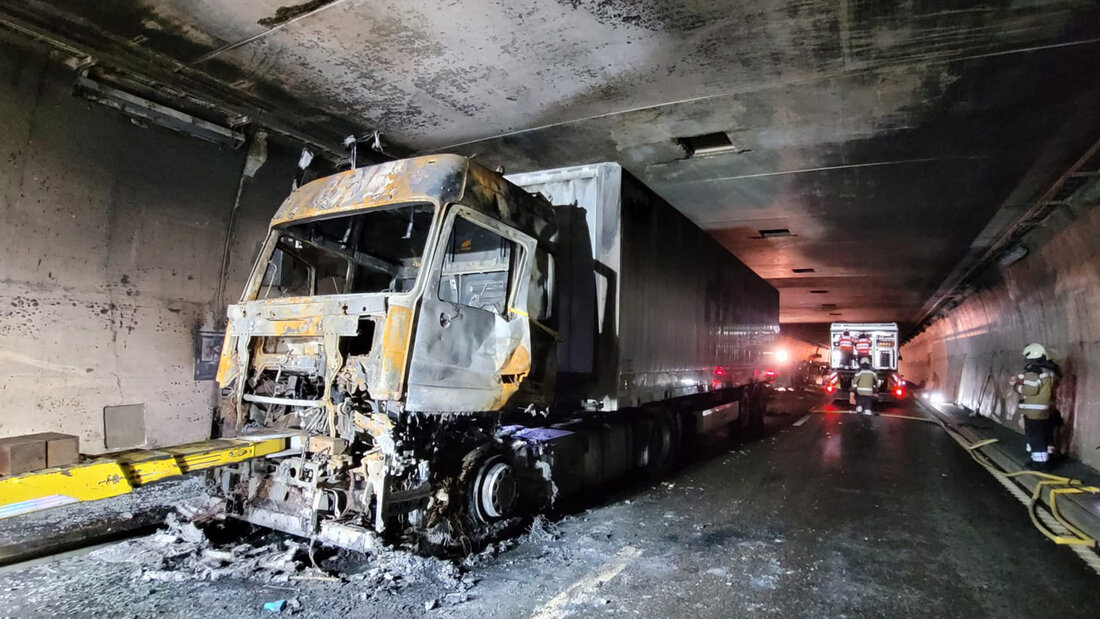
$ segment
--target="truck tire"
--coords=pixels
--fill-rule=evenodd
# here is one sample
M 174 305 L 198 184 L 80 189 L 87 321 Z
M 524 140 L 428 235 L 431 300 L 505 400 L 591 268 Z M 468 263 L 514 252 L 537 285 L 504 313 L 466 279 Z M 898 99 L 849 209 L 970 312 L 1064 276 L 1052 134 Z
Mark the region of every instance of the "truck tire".
M 764 429 L 764 415 L 767 404 L 767 394 L 766 387 L 762 385 L 751 385 L 743 388 L 739 404 L 739 415 L 736 425 L 739 438 L 750 438 L 756 436 Z
M 749 425 L 749 414 L 751 407 L 751 400 L 748 387 L 743 387 L 738 399 L 738 416 L 734 421 L 729 424 L 729 439 L 732 441 L 737 441 L 747 436 Z
M 670 411 L 659 410 L 654 412 L 647 444 L 645 462 L 642 468 L 643 475 L 648 479 L 653 480 L 660 479 L 672 469 L 679 460 L 683 435 L 678 416 Z
M 460 485 L 464 496 L 462 505 L 467 525 L 475 530 L 483 528 L 497 521 L 509 518 L 514 515 L 518 496 L 518 488 L 511 463 L 502 450 L 495 446 L 482 446 L 470 452 L 463 460 L 463 473 L 460 477 Z
M 767 414 L 768 406 L 773 394 L 771 387 L 766 384 L 759 385 L 759 405 L 757 410 L 758 416 L 757 422 L 758 422 L 762 430 L 765 422 L 764 420 Z

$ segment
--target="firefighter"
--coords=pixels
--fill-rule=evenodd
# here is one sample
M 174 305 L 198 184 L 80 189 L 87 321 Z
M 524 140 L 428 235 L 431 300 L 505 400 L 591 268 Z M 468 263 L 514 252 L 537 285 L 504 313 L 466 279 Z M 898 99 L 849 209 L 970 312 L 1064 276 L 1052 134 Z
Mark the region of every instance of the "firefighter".
M 1025 371 L 1013 377 L 1012 382 L 1013 387 L 1021 397 L 1017 408 L 1024 418 L 1026 442 L 1032 468 L 1049 469 L 1050 456 L 1055 452 L 1053 436 L 1055 418 L 1053 408 L 1055 380 L 1059 373 L 1059 369 L 1047 356 L 1047 352 L 1043 346 L 1037 343 L 1026 345 L 1022 352 L 1025 359 Z
M 866 332 L 862 332 L 855 341 L 854 345 L 856 357 L 861 359 L 866 358 L 870 358 L 872 349 L 872 342 L 870 337 Z
M 876 395 L 880 382 L 876 373 L 872 370 L 869 358 L 860 358 L 860 370 L 852 377 L 851 391 L 855 396 L 856 412 L 871 415 Z
M 848 330 L 845 330 L 836 342 L 841 354 L 840 362 L 841 366 L 847 368 L 852 366 L 853 356 L 853 339 Z

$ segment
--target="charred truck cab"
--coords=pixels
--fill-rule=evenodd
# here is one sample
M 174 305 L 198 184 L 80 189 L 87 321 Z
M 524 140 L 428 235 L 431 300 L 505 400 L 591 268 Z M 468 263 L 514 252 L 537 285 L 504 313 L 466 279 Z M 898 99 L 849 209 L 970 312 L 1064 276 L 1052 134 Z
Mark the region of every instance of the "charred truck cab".
M 322 178 L 294 191 L 279 209 L 240 303 L 232 306 L 218 376 L 223 392 L 222 425 L 229 432 L 292 431 L 300 436 L 295 450 L 219 471 L 218 482 L 233 515 L 253 523 L 351 548 L 369 548 L 367 529 L 437 545 L 464 544 L 498 522 L 547 507 L 561 496 L 595 486 L 634 469 L 662 470 L 672 463 L 684 433 L 716 425 L 759 422 L 765 395 L 754 377 L 761 353 L 777 330 L 778 297 L 773 289 L 614 163 L 525 176 L 533 191 L 555 198 L 553 188 L 588 191 L 587 196 L 569 195 L 558 206 L 466 158 L 442 154 L 396 161 Z M 661 249 L 656 235 L 670 229 L 683 237 Z M 692 244 L 694 265 L 673 255 L 685 241 Z M 627 208 L 641 209 L 638 224 L 628 224 Z M 659 330 L 691 342 L 666 342 Z M 685 290 L 661 290 L 662 282 L 675 282 Z

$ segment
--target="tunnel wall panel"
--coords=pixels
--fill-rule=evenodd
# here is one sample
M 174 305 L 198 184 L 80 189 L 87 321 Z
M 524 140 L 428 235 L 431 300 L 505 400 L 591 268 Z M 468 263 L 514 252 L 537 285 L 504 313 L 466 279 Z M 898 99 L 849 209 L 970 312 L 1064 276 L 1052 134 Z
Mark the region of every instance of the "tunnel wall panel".
M 1030 342 L 1038 342 L 1049 348 L 1064 374 L 1057 391 L 1057 404 L 1066 422 L 1060 442 L 1062 449 L 1094 467 L 1100 467 L 1100 241 L 1100 209 L 1092 208 L 1044 242 L 1026 257 L 1002 270 L 1001 281 L 975 294 L 903 347 L 903 372 L 911 381 L 926 381 L 928 388 L 941 391 L 947 398 L 1022 432 L 1023 421 L 1016 411 L 1017 396 L 1008 384 L 1011 376 L 1022 369 L 1021 349 Z
M 144 403 L 147 445 L 162 445 L 201 440 L 209 435 L 216 393 L 213 381 L 194 381 L 194 333 L 200 326 L 211 327 L 220 309 L 213 306 L 226 230 L 245 154 L 153 127 L 139 127 L 114 110 L 72 96 L 75 74 L 32 50 L 0 40 L 0 165 L 0 209 L 4 223 L 0 230 L 0 437 L 47 430 L 78 434 L 84 453 L 104 452 L 103 407 Z M 266 167 L 245 186 L 226 290 L 231 300 L 239 296 L 249 265 L 275 208 L 290 189 L 294 159 L 288 149 L 271 146 Z

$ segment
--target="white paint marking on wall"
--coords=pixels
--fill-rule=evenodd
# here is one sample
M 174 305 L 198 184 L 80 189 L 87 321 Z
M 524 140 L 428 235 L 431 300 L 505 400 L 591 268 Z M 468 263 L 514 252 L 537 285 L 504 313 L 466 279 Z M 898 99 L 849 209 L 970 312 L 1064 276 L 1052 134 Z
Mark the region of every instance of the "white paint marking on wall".
M 792 424 L 795 427 L 803 425 L 810 417 L 809 413 Z
M 584 602 L 591 597 L 595 590 L 614 578 L 631 562 L 641 554 L 641 550 L 627 545 L 619 551 L 613 558 L 571 585 L 549 601 L 532 615 L 532 619 L 549 619 L 564 616 L 564 609 L 569 606 Z
M 19 364 L 34 367 L 40 369 L 63 373 L 78 374 L 82 375 L 86 374 L 86 370 L 78 367 L 55 363 L 48 361 L 38 359 L 11 351 L 0 350 L 0 360 L 10 361 Z

